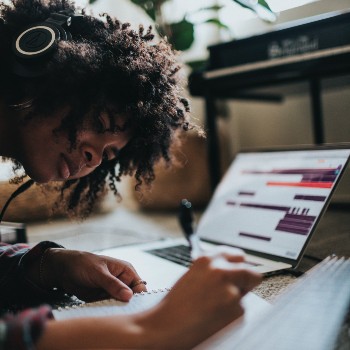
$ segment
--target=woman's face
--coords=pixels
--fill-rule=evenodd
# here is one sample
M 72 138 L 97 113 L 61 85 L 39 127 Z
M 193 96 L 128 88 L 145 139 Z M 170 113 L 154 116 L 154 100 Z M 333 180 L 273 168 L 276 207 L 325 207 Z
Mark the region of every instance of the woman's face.
M 64 115 L 62 111 L 52 117 L 46 118 L 34 118 L 28 122 L 20 126 L 15 155 L 13 158 L 17 159 L 23 166 L 27 174 L 34 180 L 39 183 L 46 183 L 50 181 L 63 181 L 71 179 L 76 179 L 88 175 L 105 160 L 110 160 L 116 157 L 119 151 L 126 145 L 130 138 L 130 130 L 120 131 L 112 133 L 107 131 L 102 133 L 96 131 L 91 128 L 85 128 L 77 134 L 76 147 L 72 148 L 65 131 L 53 132 L 59 128 Z M 108 130 L 111 126 L 111 122 L 107 114 L 101 114 L 99 118 L 103 130 Z M 126 119 L 120 116 L 113 120 L 117 126 L 122 127 Z

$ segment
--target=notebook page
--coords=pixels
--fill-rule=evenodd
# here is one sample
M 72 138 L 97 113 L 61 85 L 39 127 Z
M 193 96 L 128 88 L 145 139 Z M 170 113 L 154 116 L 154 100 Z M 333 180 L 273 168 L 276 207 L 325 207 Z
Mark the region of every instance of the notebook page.
M 152 307 L 161 301 L 170 289 L 162 289 L 159 290 L 136 294 L 133 297 L 129 302 L 122 302 L 111 299 L 90 303 L 86 303 L 80 306 L 61 308 L 52 311 L 56 320 L 61 320 L 73 318 L 90 317 L 97 317 L 118 315 L 134 313 L 140 312 Z M 251 322 L 255 317 L 271 307 L 271 304 L 260 297 L 252 293 L 248 293 L 243 299 L 242 303 L 245 310 L 244 318 L 242 318 L 234 324 L 238 326 Z
M 164 297 L 169 289 L 160 289 L 162 290 L 157 290 L 135 294 L 129 302 L 123 302 L 112 299 L 108 299 L 90 303 L 83 303 L 82 305 L 63 308 L 53 310 L 54 318 L 57 320 L 61 320 L 74 318 L 91 317 L 97 317 L 117 315 L 128 314 L 140 312 L 150 308 L 160 302 Z
M 247 350 L 257 349 L 262 350 L 278 349 L 283 350 L 308 350 L 312 349 L 323 350 L 329 350 L 333 349 L 340 329 L 350 304 L 350 260 L 334 258 L 328 259 L 318 265 L 280 297 L 272 307 L 244 328 L 239 332 L 230 332 L 228 328 L 225 333 L 221 333 L 219 337 L 215 336 L 198 346 L 197 350 L 211 349 L 230 350 L 234 349 Z

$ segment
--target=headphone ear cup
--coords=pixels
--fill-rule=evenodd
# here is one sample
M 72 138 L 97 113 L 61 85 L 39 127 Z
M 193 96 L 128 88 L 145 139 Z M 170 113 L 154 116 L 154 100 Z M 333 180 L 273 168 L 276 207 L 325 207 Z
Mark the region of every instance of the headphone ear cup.
M 21 32 L 15 39 L 12 46 L 13 51 L 16 56 L 22 59 L 28 60 L 35 59 L 45 56 L 53 51 L 57 46 L 57 42 L 61 39 L 61 35 L 65 35 L 63 28 L 59 31 L 58 27 L 50 23 L 45 22 L 30 27 Z
M 15 58 L 13 61 L 13 70 L 16 75 L 23 77 L 37 77 L 44 74 L 46 65 L 45 63 L 51 56 L 53 52 L 57 49 L 58 43 L 61 40 L 67 41 L 72 39 L 72 36 L 69 30 L 65 30 L 65 27 L 70 27 L 72 19 L 70 15 L 63 13 L 52 13 L 48 19 L 44 22 L 32 25 L 23 30 L 12 42 L 12 48 Z

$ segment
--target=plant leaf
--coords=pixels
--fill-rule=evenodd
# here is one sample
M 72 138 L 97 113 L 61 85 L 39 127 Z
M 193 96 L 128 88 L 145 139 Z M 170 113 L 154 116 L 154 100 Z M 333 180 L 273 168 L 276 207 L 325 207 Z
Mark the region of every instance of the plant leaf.
M 243 7 L 251 10 L 254 11 L 252 8 L 252 5 L 248 4 L 249 2 L 250 1 L 242 0 L 243 1 L 237 0 L 232 0 L 241 6 Z
M 172 33 L 170 38 L 169 39 L 169 40 L 173 45 L 176 50 L 184 51 L 185 50 L 189 49 L 192 44 L 194 40 L 194 24 L 190 22 L 185 19 L 182 20 L 182 21 L 170 24 L 171 33 Z
M 194 12 L 207 11 L 217 11 L 221 10 L 224 6 L 220 5 L 212 5 L 214 6 L 200 8 L 196 11 Z
M 252 10 L 254 12 L 263 20 L 270 23 L 276 21 L 277 17 L 277 15 L 271 10 L 269 6 L 265 0 L 259 0 L 255 2 L 248 0 L 232 0 L 241 6 L 248 9 Z
M 209 19 L 203 22 L 204 23 L 211 23 L 219 27 L 220 28 L 226 29 L 229 30 L 229 28 L 226 24 L 222 23 L 219 19 L 215 18 L 210 18 L 212 19 Z
M 265 0 L 258 0 L 258 3 L 262 6 L 269 10 L 269 11 L 273 12 L 268 4 Z

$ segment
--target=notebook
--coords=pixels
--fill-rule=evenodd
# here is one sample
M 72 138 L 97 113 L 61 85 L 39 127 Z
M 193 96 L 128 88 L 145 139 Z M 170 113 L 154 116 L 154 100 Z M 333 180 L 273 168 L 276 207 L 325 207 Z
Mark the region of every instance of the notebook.
M 225 245 L 239 248 L 245 250 L 248 267 L 258 272 L 266 274 L 297 267 L 321 217 L 325 210 L 336 187 L 348 164 L 350 152 L 349 145 L 342 146 L 338 145 L 297 149 L 272 150 L 241 152 L 236 156 L 217 188 L 208 206 L 199 221 L 197 231 L 204 249 L 209 250 L 218 245 Z M 191 263 L 187 242 L 184 238 L 179 238 L 104 250 L 102 254 L 130 261 L 143 279 L 147 281 L 151 288 L 161 288 L 165 285 L 170 287 L 187 269 Z
M 112 299 L 108 299 L 94 302 L 87 303 L 80 301 L 80 303 L 72 306 L 62 307 L 53 310 L 53 313 L 56 320 L 60 320 L 85 317 L 98 317 L 118 315 L 124 315 L 142 312 L 158 304 L 167 294 L 170 289 L 168 288 L 161 288 L 163 289 L 151 290 L 140 293 L 135 293 L 129 302 L 123 302 Z M 268 302 L 252 293 L 249 293 L 243 298 L 242 303 L 245 309 L 245 314 L 244 318 L 245 322 L 253 319 L 256 314 L 257 314 L 272 306 Z
M 244 350 L 250 350 L 254 349 L 265 350 L 275 349 L 282 350 L 314 350 L 349 349 L 350 339 L 348 331 L 350 320 L 343 323 L 350 310 L 350 259 L 329 257 L 301 277 L 275 300 L 272 307 L 264 309 L 261 314 L 242 327 L 234 327 L 230 325 L 223 329 L 203 343 L 194 349 L 197 350 L 211 349 L 230 350 L 235 349 Z

